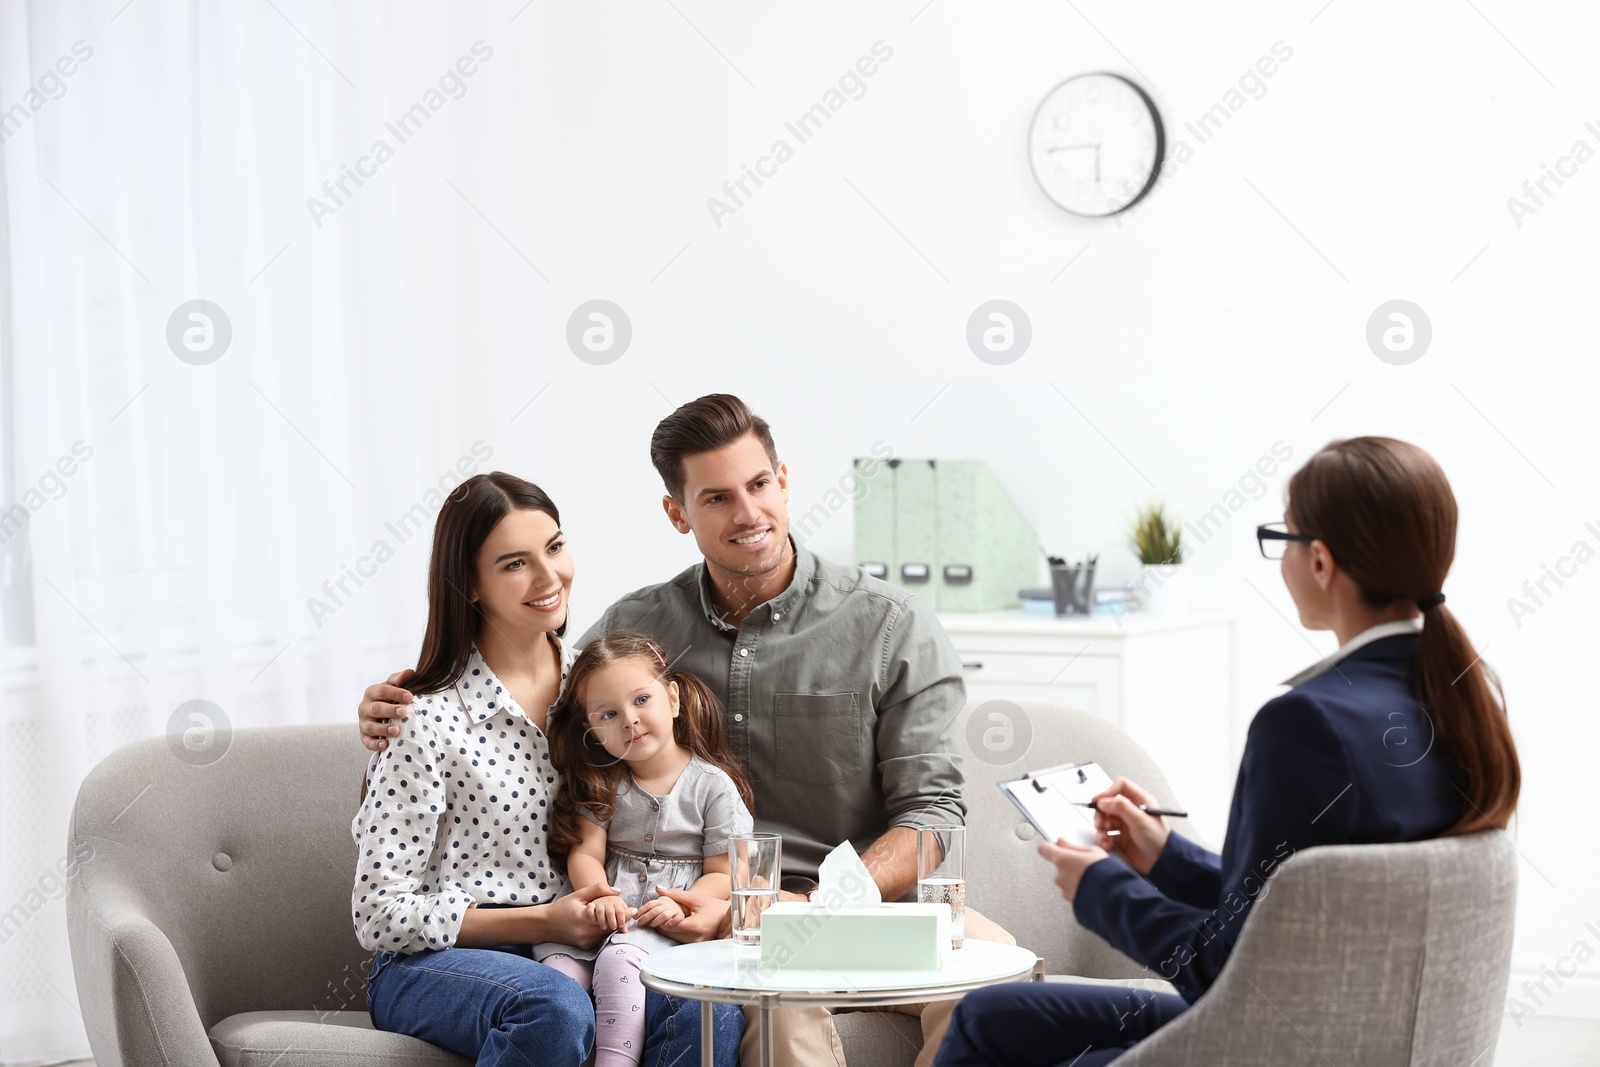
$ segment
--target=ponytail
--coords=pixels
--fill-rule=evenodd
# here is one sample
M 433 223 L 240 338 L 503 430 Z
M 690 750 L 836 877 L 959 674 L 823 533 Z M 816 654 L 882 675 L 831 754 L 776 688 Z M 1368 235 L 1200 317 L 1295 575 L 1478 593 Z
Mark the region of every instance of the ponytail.
M 1505 829 L 1517 805 L 1520 789 L 1520 765 L 1505 711 L 1503 690 L 1497 675 L 1479 657 L 1461 625 L 1448 609 L 1442 605 L 1424 611 L 1424 624 L 1416 647 L 1414 676 L 1418 701 L 1433 720 L 1435 733 L 1457 774 L 1458 786 L 1468 802 L 1467 810 L 1449 833 L 1466 833 L 1489 828 Z

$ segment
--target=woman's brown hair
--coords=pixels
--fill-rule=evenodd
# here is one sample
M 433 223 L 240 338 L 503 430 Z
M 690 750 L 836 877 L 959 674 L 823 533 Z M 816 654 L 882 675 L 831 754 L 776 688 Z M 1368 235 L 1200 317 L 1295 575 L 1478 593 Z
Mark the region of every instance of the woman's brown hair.
M 438 692 L 452 685 L 464 671 L 483 618 L 481 607 L 469 599 L 477 579 L 477 555 L 496 524 L 514 510 L 535 510 L 547 514 L 560 526 L 559 511 L 539 486 L 499 471 L 473 476 L 451 491 L 436 519 L 428 576 L 428 617 L 416 674 L 406 688 L 417 695 Z M 555 635 L 565 634 L 565 621 Z
M 1469 807 L 1450 832 L 1461 833 L 1492 827 L 1504 829 L 1515 810 L 1520 790 L 1520 767 L 1499 679 L 1477 653 L 1463 628 L 1439 595 L 1454 557 L 1458 511 L 1456 499 L 1441 468 L 1427 451 L 1406 442 L 1384 437 L 1362 437 L 1328 443 L 1289 479 L 1287 515 L 1300 532 L 1324 541 L 1338 566 L 1352 577 L 1368 607 L 1381 608 L 1417 602 L 1425 617 L 1415 652 L 1414 677 L 1417 699 L 1430 719 L 1443 752 L 1453 766 Z
M 546 847 L 554 859 L 564 859 L 579 840 L 580 808 L 588 810 L 599 822 L 610 821 L 618 788 L 629 774 L 626 762 L 610 754 L 592 734 L 578 694 L 585 680 L 599 668 L 623 659 L 638 658 L 653 670 L 664 687 L 676 681 L 679 692 L 679 715 L 674 721 L 674 738 L 679 745 L 724 771 L 733 780 L 746 806 L 754 810 L 753 797 L 747 774 L 726 740 L 723 705 L 705 682 L 689 672 L 677 670 L 647 634 L 619 629 L 595 639 L 578 655 L 548 722 L 551 760 L 561 777 Z

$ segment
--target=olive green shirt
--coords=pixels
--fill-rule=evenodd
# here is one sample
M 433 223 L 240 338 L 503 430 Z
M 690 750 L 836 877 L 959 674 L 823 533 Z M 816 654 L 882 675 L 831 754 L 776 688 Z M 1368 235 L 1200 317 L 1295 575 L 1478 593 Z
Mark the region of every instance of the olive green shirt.
M 795 544 L 796 571 L 789 588 L 753 610 L 740 627 L 730 626 L 717 615 L 704 560 L 667 582 L 643 588 L 616 601 L 579 641 L 584 646 L 600 634 L 624 628 L 652 635 L 674 666 L 703 678 L 724 703 L 728 738 L 752 778 L 756 828 L 782 834 L 785 884 L 814 880 L 824 855 L 846 839 L 861 853 L 889 828 L 964 825 L 963 779 L 953 726 L 966 698 L 959 657 L 929 605 L 905 590 L 868 576 L 858 567 L 834 564 Z

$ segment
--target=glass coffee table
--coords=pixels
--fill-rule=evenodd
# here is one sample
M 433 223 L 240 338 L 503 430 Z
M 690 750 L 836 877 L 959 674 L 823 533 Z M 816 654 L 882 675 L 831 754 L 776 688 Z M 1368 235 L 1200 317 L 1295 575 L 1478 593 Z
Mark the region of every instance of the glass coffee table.
M 969 938 L 962 949 L 952 953 L 950 965 L 940 970 L 838 971 L 763 969 L 758 946 L 747 946 L 728 940 L 683 944 L 652 953 L 641 962 L 644 986 L 659 993 L 700 1002 L 759 1007 L 760 1067 L 771 1067 L 773 1057 L 770 1014 L 774 1008 L 807 1005 L 835 1008 L 882 1007 L 958 998 L 975 988 L 1032 978 L 1042 980 L 1042 965 L 1033 952 L 1019 947 Z M 712 1011 L 701 1011 L 702 1066 L 712 1066 Z

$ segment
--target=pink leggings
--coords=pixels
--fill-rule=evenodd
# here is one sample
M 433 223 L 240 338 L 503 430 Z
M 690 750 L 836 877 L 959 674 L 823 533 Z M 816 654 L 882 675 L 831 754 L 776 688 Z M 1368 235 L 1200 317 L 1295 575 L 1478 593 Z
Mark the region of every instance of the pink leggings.
M 593 962 L 564 954 L 547 956 L 542 962 L 571 978 L 594 995 L 597 1026 L 597 1052 L 594 1067 L 636 1067 L 642 1056 L 645 1032 L 645 990 L 638 971 L 647 950 L 631 944 L 615 944 L 604 947 Z

